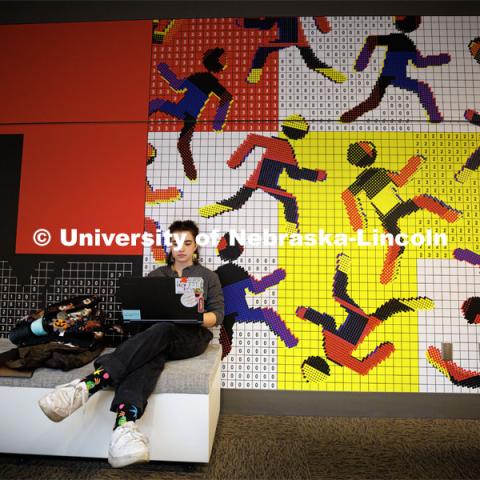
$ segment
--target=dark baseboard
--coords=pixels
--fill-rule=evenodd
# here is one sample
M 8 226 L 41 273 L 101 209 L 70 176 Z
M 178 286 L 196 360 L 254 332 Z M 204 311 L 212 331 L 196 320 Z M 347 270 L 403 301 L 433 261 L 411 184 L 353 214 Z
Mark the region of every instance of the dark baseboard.
M 227 414 L 256 415 L 281 415 L 363 417 L 420 418 L 452 418 L 475 419 L 480 419 L 479 397 L 477 394 L 410 393 L 321 392 L 276 391 L 256 390 L 237 390 L 223 389 L 221 399 L 221 412 Z

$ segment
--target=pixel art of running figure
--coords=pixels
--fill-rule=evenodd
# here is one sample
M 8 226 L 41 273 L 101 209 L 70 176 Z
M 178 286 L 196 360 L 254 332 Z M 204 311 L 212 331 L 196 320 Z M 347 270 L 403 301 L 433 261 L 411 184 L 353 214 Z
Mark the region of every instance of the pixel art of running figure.
M 334 82 L 339 83 L 345 82 L 346 76 L 318 59 L 311 47 L 304 33 L 301 19 L 298 17 L 267 17 L 265 18 L 243 19 L 243 27 L 249 29 L 270 30 L 276 25 L 277 28 L 278 38 L 258 47 L 257 51 L 255 54 L 249 74 L 247 78 L 247 82 L 252 83 L 258 83 L 261 78 L 264 66 L 270 53 L 294 46 L 298 49 L 305 63 L 309 69 L 319 73 Z M 326 17 L 313 17 L 317 29 L 322 33 L 327 33 L 331 31 L 331 27 Z
M 450 380 L 455 385 L 463 387 L 476 388 L 480 388 L 480 372 L 468 370 L 461 367 L 451 360 L 443 360 L 440 349 L 434 346 L 430 346 L 427 350 L 426 357 L 430 364 L 438 370 Z M 463 303 L 461 308 L 464 318 L 471 324 L 480 324 L 480 297 L 470 297 Z
M 232 262 L 240 257 L 243 252 L 243 246 L 235 239 L 234 245 L 230 245 L 230 236 L 227 232 L 220 240 L 217 246 L 217 252 L 221 259 L 228 262 L 222 265 L 215 271 L 218 275 L 222 286 L 225 302 L 224 320 L 220 333 L 220 341 L 223 353 L 222 358 L 230 352 L 232 344 L 234 323 L 243 323 L 258 322 L 265 323 L 274 334 L 282 340 L 286 347 L 291 348 L 297 345 L 299 340 L 289 329 L 278 313 L 271 308 L 249 308 L 246 299 L 246 289 L 255 294 L 262 293 L 268 288 L 276 285 L 285 278 L 286 274 L 285 270 L 280 268 L 258 280 L 244 269 L 238 265 Z
M 457 182 L 464 183 L 469 180 L 475 171 L 477 171 L 480 166 L 480 147 L 478 147 L 470 156 L 460 170 L 456 173 L 454 177 Z M 480 36 L 470 42 L 469 47 L 469 51 L 477 62 L 480 63 Z M 473 109 L 466 110 L 464 115 L 466 120 L 472 124 L 480 127 L 480 114 Z
M 295 157 L 295 152 L 288 140 L 277 137 L 267 137 L 255 134 L 249 134 L 245 140 L 236 150 L 226 163 L 231 168 L 236 169 L 243 163 L 255 147 L 261 147 L 266 149 L 260 161 L 252 174 L 243 186 L 230 198 L 203 207 L 199 210 L 202 217 L 211 217 L 241 208 L 249 199 L 256 190 L 260 189 L 270 195 L 283 204 L 285 217 L 287 224 L 287 232 L 292 233 L 299 231 L 299 221 L 298 206 L 296 198 L 278 185 L 279 176 L 285 171 L 290 178 L 298 180 L 308 180 L 314 182 L 323 181 L 327 178 L 325 170 L 300 168 Z M 310 127 L 302 116 L 294 114 L 284 120 L 281 127 L 284 134 L 291 140 L 297 140 L 306 136 Z
M 390 299 L 381 306 L 372 314 L 365 313 L 362 309 L 347 293 L 348 283 L 348 274 L 350 267 L 350 257 L 345 254 L 338 254 L 333 284 L 333 297 L 347 313 L 345 321 L 337 328 L 335 319 L 326 313 L 321 313 L 311 308 L 302 306 L 298 307 L 296 313 L 299 318 L 307 320 L 318 325 L 322 328 L 324 337 L 324 350 L 327 359 L 337 364 L 348 368 L 362 375 L 366 375 L 395 351 L 395 346 L 390 342 L 386 342 L 377 346 L 375 350 L 362 359 L 355 358 L 351 355 L 364 341 L 369 334 L 391 316 L 403 312 L 413 312 L 419 310 L 433 309 L 434 305 L 433 301 L 427 297 L 397 298 Z M 326 379 L 330 372 L 328 363 L 320 357 L 310 357 L 302 363 L 302 372 L 307 381 L 321 381 Z
M 176 201 L 182 198 L 183 194 L 182 190 L 175 187 L 168 187 L 164 189 L 154 189 L 151 185 L 147 176 L 146 181 L 146 205 L 152 206 L 164 203 Z M 155 263 L 165 263 L 167 258 L 166 245 L 158 245 L 154 244 L 151 248 L 152 253 Z M 159 223 L 146 215 L 145 220 L 144 230 L 155 238 L 158 230 L 159 232 L 161 229 Z M 149 143 L 147 151 L 147 166 L 153 163 L 157 155 L 157 149 Z
M 394 86 L 417 94 L 421 104 L 428 114 L 430 122 L 436 123 L 441 122 L 443 118 L 438 108 L 432 91 L 429 85 L 425 83 L 407 76 L 407 67 L 409 60 L 418 68 L 443 65 L 449 63 L 451 58 L 449 54 L 445 53 L 423 56 L 414 43 L 406 34 L 412 32 L 418 28 L 421 22 L 421 16 L 395 16 L 393 25 L 402 33 L 394 33 L 387 35 L 374 35 L 368 36 L 354 66 L 355 70 L 359 72 L 365 70 L 376 47 L 381 46 L 386 46 L 387 50 L 382 70 L 378 79 L 369 97 L 358 105 L 341 116 L 340 120 L 345 123 L 353 122 L 360 116 L 377 107 L 380 103 L 388 86 Z
M 218 73 L 226 68 L 226 63 L 221 63 L 225 52 L 223 48 L 214 48 L 206 51 L 203 57 L 203 63 L 208 72 L 195 73 L 184 79 L 179 79 L 166 63 L 160 63 L 157 69 L 173 90 L 184 92 L 184 97 L 177 103 L 158 98 L 150 101 L 149 106 L 149 116 L 158 111 L 165 113 L 184 121 L 184 125 L 181 131 L 177 146 L 182 159 L 186 177 L 193 181 L 197 179 L 197 173 L 191 150 L 191 142 L 195 127 L 201 112 L 212 94 L 219 98 L 219 103 L 213 123 L 213 130 L 221 131 L 227 118 L 229 108 L 233 97 L 220 83 L 213 73 Z
M 359 142 L 350 145 L 348 149 L 348 162 L 365 170 L 357 176 L 355 181 L 341 194 L 351 225 L 354 230 L 362 229 L 367 220 L 359 198 L 360 193 L 364 192 L 374 208 L 386 232 L 395 236 L 402 233 L 398 225 L 400 219 L 421 209 L 425 209 L 450 223 L 454 222 L 460 218 L 461 212 L 452 208 L 433 196 L 421 194 L 405 201 L 400 196 L 396 187 L 403 187 L 417 171 L 425 159 L 420 156 L 415 156 L 409 159 L 406 165 L 398 172 L 392 172 L 382 168 L 368 167 L 375 162 L 377 152 L 374 144 L 370 142 Z M 405 250 L 405 246 L 395 243 L 389 244 L 380 279 L 382 284 L 387 284 L 392 280 L 397 272 L 399 258 Z

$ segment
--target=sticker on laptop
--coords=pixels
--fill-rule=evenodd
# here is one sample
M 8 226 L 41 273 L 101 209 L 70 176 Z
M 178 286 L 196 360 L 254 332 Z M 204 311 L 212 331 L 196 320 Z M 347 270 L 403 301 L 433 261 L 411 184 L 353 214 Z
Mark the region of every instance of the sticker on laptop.
M 124 321 L 141 320 L 141 311 L 138 309 L 122 309 L 122 313 L 123 319 Z
M 203 293 L 203 277 L 182 277 L 180 278 L 175 278 L 175 294 L 182 294 L 189 290 L 201 289 Z
M 203 278 L 199 277 L 183 277 L 176 279 L 176 293 L 181 294 L 180 301 L 184 307 L 191 308 L 197 305 L 199 314 L 204 312 L 203 282 Z
M 198 302 L 198 300 L 193 290 L 188 290 L 183 294 L 181 295 L 180 300 L 183 306 L 190 308 L 196 306 Z

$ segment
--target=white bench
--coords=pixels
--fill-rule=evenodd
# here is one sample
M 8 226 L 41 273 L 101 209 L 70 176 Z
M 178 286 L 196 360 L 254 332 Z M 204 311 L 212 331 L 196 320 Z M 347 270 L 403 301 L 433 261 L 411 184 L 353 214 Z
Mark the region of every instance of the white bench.
M 35 370 L 32 378 L 0 377 L 0 409 L 3 413 L 0 432 L 0 452 L 7 453 L 107 458 L 109 441 L 116 415 L 109 410 L 114 390 L 108 389 L 96 393 L 88 402 L 84 413 L 82 408 L 60 423 L 51 422 L 37 406 L 38 399 L 57 385 L 68 382 L 91 372 L 93 368 L 92 363 L 80 368 L 66 372 L 43 368 Z M 209 462 L 220 409 L 220 380 L 221 346 L 209 345 L 206 351 L 200 356 L 185 360 L 167 362 L 154 392 L 150 397 L 144 415 L 138 422 L 139 429 L 150 439 L 150 460 L 164 461 Z M 9 340 L 0 339 L 0 353 L 15 347 Z

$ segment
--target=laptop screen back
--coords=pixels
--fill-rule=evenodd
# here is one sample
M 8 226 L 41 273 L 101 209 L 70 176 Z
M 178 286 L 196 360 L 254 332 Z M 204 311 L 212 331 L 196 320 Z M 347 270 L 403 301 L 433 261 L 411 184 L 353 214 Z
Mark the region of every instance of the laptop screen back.
M 204 307 L 203 288 L 203 281 L 202 277 L 174 278 L 150 277 L 123 277 L 119 279 L 120 295 L 122 306 L 122 315 L 125 322 L 153 322 L 170 321 L 182 323 L 202 323 Z

